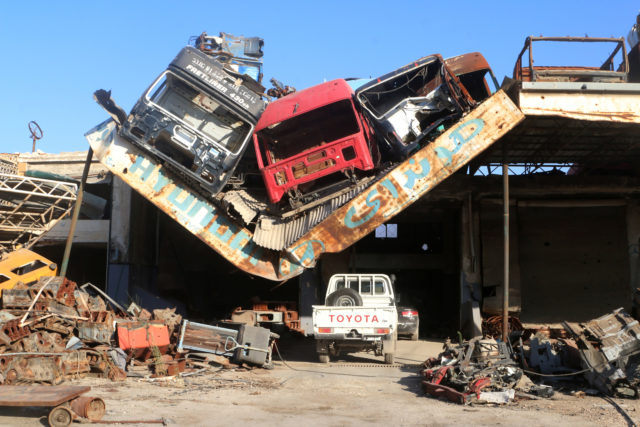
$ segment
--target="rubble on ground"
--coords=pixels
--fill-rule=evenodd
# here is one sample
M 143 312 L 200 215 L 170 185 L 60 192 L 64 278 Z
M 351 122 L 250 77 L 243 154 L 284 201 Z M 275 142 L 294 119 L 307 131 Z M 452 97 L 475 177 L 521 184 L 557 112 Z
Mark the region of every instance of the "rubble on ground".
M 66 380 L 89 375 L 123 381 L 127 376 L 148 377 L 171 376 L 209 366 L 228 366 L 247 363 L 267 367 L 271 364 L 271 346 L 277 336 L 266 329 L 228 322 L 222 327 L 203 325 L 207 330 L 192 341 L 192 347 L 199 349 L 196 354 L 183 343 L 188 322 L 172 309 L 154 310 L 150 312 L 133 304 L 127 310 L 90 283 L 80 286 L 64 277 L 43 277 L 30 286 L 22 284 L 2 291 L 0 318 L 0 383 L 8 385 L 38 383 L 58 384 Z M 262 339 L 259 344 L 254 338 L 259 335 Z M 244 342 L 250 339 L 254 343 L 250 346 Z
M 510 335 L 510 343 L 492 338 L 477 338 L 455 344 L 448 340 L 439 356 L 425 361 L 421 373 L 425 378 L 422 382 L 425 393 L 461 404 L 478 403 L 507 403 L 518 398 L 552 397 L 554 388 L 573 388 L 576 395 L 600 393 L 610 396 L 629 398 L 639 398 L 638 387 L 640 383 L 640 323 L 620 308 L 608 314 L 584 323 L 562 322 L 563 329 L 552 329 L 526 330 L 517 319 L 509 322 L 512 326 L 517 325 Z M 498 324 L 502 319 L 495 315 L 496 320 L 487 323 Z M 485 330 L 496 331 L 491 327 Z
M 423 388 L 426 393 L 435 397 L 444 397 L 453 402 L 464 404 L 474 402 L 506 403 L 514 397 L 514 388 L 524 373 L 513 358 L 513 351 L 507 343 L 497 341 L 493 339 L 484 339 L 476 338 L 459 344 L 454 344 L 449 341 L 445 343 L 443 352 L 436 358 L 429 359 L 423 363 L 424 369 L 421 374 L 426 378 L 422 382 Z

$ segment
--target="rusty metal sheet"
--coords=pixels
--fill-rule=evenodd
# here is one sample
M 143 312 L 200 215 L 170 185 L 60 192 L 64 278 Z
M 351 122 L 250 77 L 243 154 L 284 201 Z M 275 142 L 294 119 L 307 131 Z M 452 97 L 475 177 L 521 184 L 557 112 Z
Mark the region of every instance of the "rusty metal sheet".
M 288 256 L 282 256 L 279 266 L 279 273 L 283 276 L 299 274 L 303 268 L 311 268 L 323 252 L 339 252 L 351 245 L 399 213 L 470 161 L 523 120 L 524 116 L 503 91 L 499 91 L 428 145 L 399 165 L 371 187 L 343 206 L 304 236 L 286 249 Z
M 91 390 L 90 386 L 0 386 L 0 406 L 57 406 Z
M 542 116 L 555 116 L 579 120 L 627 123 L 640 123 L 640 84 L 634 83 L 586 83 L 564 82 L 559 83 L 547 82 L 523 82 L 517 94 L 519 106 L 525 115 Z
M 251 231 L 234 223 L 220 208 L 183 183 L 164 167 L 117 134 L 115 123 L 109 120 L 99 125 L 85 134 L 97 158 L 112 172 L 160 209 L 191 232 L 241 270 L 273 280 L 281 279 L 276 270 L 277 264 L 277 252 L 264 249 L 256 245 Z

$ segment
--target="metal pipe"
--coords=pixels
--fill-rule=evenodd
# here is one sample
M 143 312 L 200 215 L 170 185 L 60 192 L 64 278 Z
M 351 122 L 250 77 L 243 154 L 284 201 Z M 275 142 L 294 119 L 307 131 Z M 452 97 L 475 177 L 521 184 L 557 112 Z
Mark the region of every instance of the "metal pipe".
M 504 243 L 504 260 L 503 283 L 503 314 L 502 337 L 503 342 L 507 342 L 508 336 L 509 283 L 509 189 L 508 166 L 505 162 L 502 166 L 503 182 L 503 204 L 504 208 L 503 213 Z
M 72 244 L 76 226 L 82 202 L 84 190 L 90 167 L 93 153 L 91 146 L 88 150 L 86 159 L 80 184 L 78 188 L 73 214 L 67 239 L 59 276 L 66 277 L 67 268 Z

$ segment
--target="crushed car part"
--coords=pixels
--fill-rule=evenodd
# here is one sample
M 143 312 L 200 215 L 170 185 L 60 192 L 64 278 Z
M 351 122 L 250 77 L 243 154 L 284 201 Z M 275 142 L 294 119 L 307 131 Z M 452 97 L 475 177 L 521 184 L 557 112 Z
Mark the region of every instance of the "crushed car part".
M 611 395 L 618 395 L 622 397 L 636 397 L 638 394 L 637 390 L 629 392 L 629 385 L 626 376 L 625 369 L 629 357 L 640 353 L 640 323 L 621 308 L 619 308 L 608 314 L 584 323 L 562 322 L 565 329 L 571 333 L 578 345 L 583 367 L 589 371 L 585 373 L 585 377 L 590 384 L 602 392 Z
M 42 353 L 57 352 L 61 352 L 65 350 L 65 344 L 61 335 L 57 333 L 51 333 L 44 331 L 37 331 L 21 339 L 12 345 L 13 351 L 24 352 L 38 352 Z
M 20 319 L 14 319 L 6 322 L 0 326 L 0 340 L 3 344 L 7 345 L 28 336 L 32 332 L 28 326 L 20 326 Z
M 221 31 L 218 36 L 212 36 L 203 31 L 194 41 L 194 47 L 214 58 L 225 66 L 226 69 L 234 71 L 242 75 L 247 75 L 260 84 L 263 76 L 262 69 L 262 62 L 264 39 L 257 37 L 249 37 L 235 36 Z
M 423 364 L 422 374 L 425 379 L 422 383 L 426 393 L 436 397 L 443 396 L 456 403 L 469 403 L 473 401 L 491 401 L 496 397 L 502 404 L 504 398 L 513 399 L 513 389 L 523 376 L 523 371 L 516 363 L 511 346 L 506 343 L 492 339 L 483 339 L 479 337 L 459 344 L 452 344 L 449 340 L 445 343 L 443 352 L 437 357 L 426 360 Z M 496 395 L 484 395 L 485 392 L 501 392 Z
M 110 344 L 114 336 L 115 330 L 113 326 L 113 320 L 110 321 L 102 322 L 78 321 L 76 326 L 78 333 L 78 338 L 86 342 Z
M 355 93 L 356 98 L 368 116 L 376 131 L 376 137 L 382 153 L 392 160 L 403 160 L 421 147 L 428 140 L 441 133 L 475 105 L 475 101 L 453 72 L 449 68 L 440 55 L 432 55 L 417 60 L 392 72 L 379 77 L 359 87 Z

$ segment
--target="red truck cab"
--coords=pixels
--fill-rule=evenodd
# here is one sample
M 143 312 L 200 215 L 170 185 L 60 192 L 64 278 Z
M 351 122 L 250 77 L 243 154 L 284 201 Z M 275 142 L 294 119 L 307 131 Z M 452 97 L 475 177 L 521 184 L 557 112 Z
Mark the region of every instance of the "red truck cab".
M 344 79 L 335 79 L 286 96 L 268 104 L 257 125 L 253 136 L 258 165 L 264 180 L 270 201 L 277 204 L 288 191 L 292 199 L 305 193 L 314 192 L 319 188 L 346 177 L 333 175 L 343 171 L 349 176 L 355 169 L 366 171 L 374 168 L 375 164 L 370 145 L 370 131 L 360 113 L 355 107 L 352 89 Z

